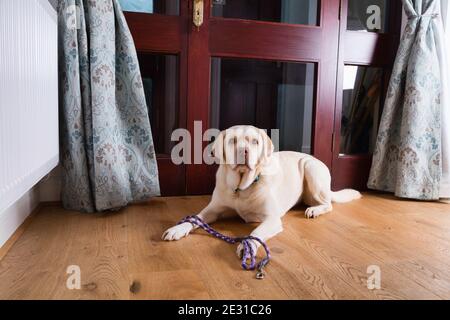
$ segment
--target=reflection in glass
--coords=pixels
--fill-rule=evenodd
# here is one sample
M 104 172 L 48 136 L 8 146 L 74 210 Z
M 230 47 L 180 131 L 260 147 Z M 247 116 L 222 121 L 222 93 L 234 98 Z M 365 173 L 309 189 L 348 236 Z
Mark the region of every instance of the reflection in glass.
M 123 11 L 137 12 L 144 13 L 154 13 L 170 15 L 179 15 L 179 0 L 119 0 L 119 2 Z
M 179 127 L 179 105 L 178 101 L 179 93 L 178 87 L 179 71 L 179 64 L 178 57 L 174 55 L 160 55 L 143 53 L 139 53 L 138 56 L 143 83 L 152 129 L 156 153 L 159 154 L 170 154 L 172 148 L 175 143 L 170 140 L 173 131 Z
M 379 68 L 365 67 L 346 65 L 344 69 L 343 99 L 342 106 L 340 154 L 356 154 L 373 153 L 378 126 L 381 104 L 383 70 Z
M 268 21 L 294 24 L 313 25 L 318 25 L 319 0 L 212 0 L 212 16 L 217 17 Z
M 289 63 L 285 62 L 212 58 L 211 73 L 211 100 L 210 127 L 223 130 L 235 125 L 252 125 L 267 130 L 270 135 L 270 129 L 279 129 L 279 149 L 311 153 L 311 140 L 315 77 L 315 65 L 311 63 Z
M 389 5 L 389 1 L 385 0 L 348 0 L 347 30 L 377 32 L 383 33 L 387 32 L 388 19 Z

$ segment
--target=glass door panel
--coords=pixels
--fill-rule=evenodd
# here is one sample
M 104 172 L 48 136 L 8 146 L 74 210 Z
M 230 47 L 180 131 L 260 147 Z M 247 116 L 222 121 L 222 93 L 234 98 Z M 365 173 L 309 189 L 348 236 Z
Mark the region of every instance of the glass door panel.
M 347 29 L 351 31 L 358 31 L 371 32 L 384 33 L 388 31 L 389 19 L 389 0 L 348 0 Z
M 383 88 L 382 84 L 383 74 L 383 69 L 380 68 L 346 65 L 344 69 L 344 78 L 342 108 L 341 123 L 340 155 L 357 154 L 372 154 L 375 144 L 381 108 Z
M 239 19 L 254 20 L 294 24 L 313 25 L 319 25 L 319 0 L 212 0 L 212 10 L 211 15 L 215 17 L 232 18 Z
M 119 0 L 119 2 L 123 11 L 144 13 L 151 14 L 158 13 L 156 14 L 173 15 L 180 15 L 180 5 L 179 0 Z
M 275 145 L 281 150 L 286 150 L 311 153 L 313 111 L 315 79 L 315 64 L 311 63 L 268 61 L 243 59 L 211 58 L 211 86 L 210 127 L 217 128 L 223 130 L 235 125 L 251 125 L 267 130 L 268 134 L 272 135 Z M 278 129 L 278 133 L 274 131 L 271 129 Z
M 155 150 L 158 155 L 170 155 L 174 143 L 171 139 L 171 135 L 174 130 L 180 127 L 179 110 L 179 92 L 178 88 L 179 80 L 179 58 L 175 55 L 152 54 L 140 53 L 138 55 L 141 72 L 148 110 L 154 138 Z

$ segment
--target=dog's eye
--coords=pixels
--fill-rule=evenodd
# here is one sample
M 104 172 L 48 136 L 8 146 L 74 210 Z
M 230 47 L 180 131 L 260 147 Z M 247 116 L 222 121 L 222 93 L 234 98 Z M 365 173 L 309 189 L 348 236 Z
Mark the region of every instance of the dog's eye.
M 256 145 L 260 144 L 259 143 L 258 139 L 252 139 L 252 144 Z

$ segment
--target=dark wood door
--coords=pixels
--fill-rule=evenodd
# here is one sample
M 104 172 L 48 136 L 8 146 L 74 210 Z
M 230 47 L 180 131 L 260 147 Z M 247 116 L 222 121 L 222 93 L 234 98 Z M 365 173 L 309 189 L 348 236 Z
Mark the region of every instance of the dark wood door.
M 188 1 L 171 0 L 135 1 L 121 0 L 125 16 L 134 40 L 139 60 L 152 128 L 152 132 L 156 151 L 160 182 L 162 195 L 181 195 L 186 193 L 186 164 L 176 165 L 171 161 L 171 150 L 174 144 L 171 140 L 171 133 L 177 128 L 186 128 L 187 92 L 187 79 L 188 65 L 187 61 L 188 43 L 188 28 L 189 22 Z
M 398 40 L 400 0 L 391 0 L 386 8 L 389 18 L 380 32 L 346 31 L 359 29 L 355 0 L 203 0 L 203 24 L 198 27 L 193 24 L 193 0 L 147 0 L 148 12 L 126 12 L 126 18 L 135 41 L 145 86 L 157 156 L 163 195 L 206 194 L 213 190 L 216 166 L 203 164 L 174 165 L 170 157 L 170 151 L 174 144 L 169 137 L 175 128 L 187 128 L 193 137 L 212 127 L 222 129 L 238 124 L 250 124 L 267 129 L 278 129 L 279 150 L 291 150 L 310 153 L 324 162 L 332 172 L 334 187 L 352 186 L 357 187 L 365 186 L 370 160 L 370 148 L 364 145 L 370 135 L 367 130 L 355 128 L 355 119 L 364 119 L 368 123 L 366 112 L 357 106 L 376 104 L 371 97 L 383 95 Z M 344 91 L 346 74 L 354 72 L 363 89 L 350 93 Z M 370 66 L 380 68 L 384 71 L 359 69 L 346 71 L 349 66 Z M 193 140 L 192 154 L 209 143 Z M 372 107 L 370 114 L 372 123 L 377 119 L 372 115 L 380 110 Z M 352 152 L 341 153 L 340 145 Z M 197 121 L 201 122 L 201 131 L 194 125 Z M 371 81 L 382 85 L 371 87 Z M 350 12 L 351 23 L 346 22 Z M 340 131 L 347 133 L 342 139 Z M 134 0 L 121 0 L 130 3 Z M 373 0 L 378 3 L 386 0 Z
M 312 1 L 278 1 L 234 0 L 221 1 L 205 0 L 204 24 L 199 28 L 189 27 L 188 126 L 193 131 L 193 121 L 202 121 L 204 128 L 215 127 L 222 129 L 237 124 L 253 124 L 266 129 L 279 128 L 281 137 L 280 149 L 302 151 L 302 147 L 326 163 L 331 168 L 333 155 L 331 150 L 334 119 L 335 93 L 338 55 L 339 15 L 339 1 L 332 0 Z M 213 187 L 215 167 L 200 164 L 188 166 L 186 172 L 187 194 L 211 193 Z M 291 119 L 305 119 L 308 112 L 310 117 L 309 132 L 302 130 L 303 122 L 294 123 Z M 297 108 L 293 102 L 280 103 L 295 98 L 303 99 L 304 103 Z M 310 145 L 301 143 L 302 139 L 311 141 Z M 295 134 L 294 139 L 288 137 L 290 132 Z M 287 126 L 291 127 L 290 131 L 285 130 Z
M 332 173 L 334 190 L 349 187 L 365 190 L 372 160 L 372 152 L 374 147 L 385 95 L 393 63 L 395 58 L 400 36 L 402 13 L 401 0 L 342 0 L 340 28 L 339 47 L 338 77 L 336 92 L 336 105 Z M 379 18 L 378 23 L 370 18 L 375 14 L 374 18 Z

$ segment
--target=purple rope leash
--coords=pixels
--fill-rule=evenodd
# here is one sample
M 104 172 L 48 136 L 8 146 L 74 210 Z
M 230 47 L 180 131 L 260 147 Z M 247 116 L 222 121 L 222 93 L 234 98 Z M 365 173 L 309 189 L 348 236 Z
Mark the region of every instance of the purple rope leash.
M 263 279 L 265 276 L 263 269 L 269 262 L 271 257 L 269 249 L 265 243 L 260 238 L 252 236 L 240 237 L 230 237 L 220 233 L 214 229 L 197 216 L 187 216 L 176 224 L 181 224 L 187 222 L 197 226 L 201 228 L 207 232 L 215 237 L 224 241 L 230 244 L 242 243 L 244 248 L 241 263 L 242 268 L 246 270 L 252 270 L 257 269 L 256 279 Z M 250 240 L 258 241 L 263 247 L 266 253 L 266 257 L 261 260 L 257 265 L 256 262 L 256 253 L 253 249 Z

